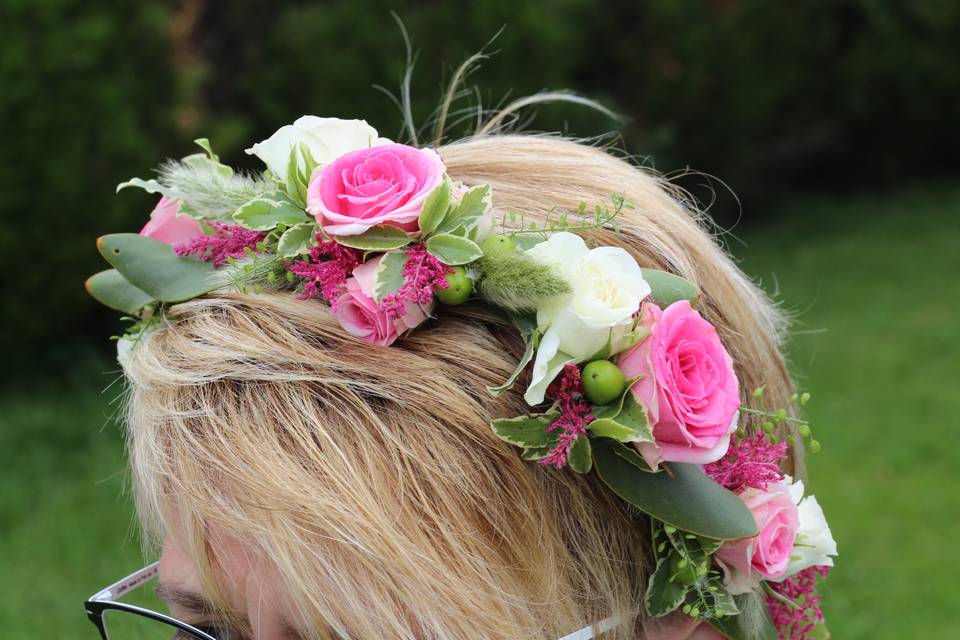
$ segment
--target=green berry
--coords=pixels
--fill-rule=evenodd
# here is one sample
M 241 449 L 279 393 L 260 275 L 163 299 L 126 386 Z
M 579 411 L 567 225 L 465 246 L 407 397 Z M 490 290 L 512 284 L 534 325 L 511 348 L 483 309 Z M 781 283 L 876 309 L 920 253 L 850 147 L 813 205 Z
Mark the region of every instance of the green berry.
M 811 430 L 808 424 L 802 424 L 798 427 L 798 431 L 802 438 L 806 438 L 810 436 Z
M 814 454 L 819 452 L 821 449 L 821 445 L 819 441 L 815 440 L 811 440 L 808 446 L 809 451 Z
M 585 365 L 582 374 L 582 379 L 585 395 L 590 402 L 596 405 L 608 404 L 621 396 L 627 387 L 623 372 L 612 362 L 608 360 L 597 360 Z
M 485 257 L 492 258 L 498 258 L 508 256 L 516 252 L 516 246 L 512 239 L 506 235 L 495 235 L 489 237 L 482 241 L 480 246 L 484 253 Z
M 473 284 L 466 271 L 463 267 L 457 265 L 452 273 L 448 274 L 445 279 L 448 286 L 445 288 L 436 288 L 436 297 L 443 303 L 449 305 L 459 305 L 465 303 L 471 295 L 473 290 Z
M 689 562 L 689 560 L 677 554 L 673 554 L 671 558 L 671 574 L 674 581 L 688 585 L 698 582 L 698 573 L 697 566 Z

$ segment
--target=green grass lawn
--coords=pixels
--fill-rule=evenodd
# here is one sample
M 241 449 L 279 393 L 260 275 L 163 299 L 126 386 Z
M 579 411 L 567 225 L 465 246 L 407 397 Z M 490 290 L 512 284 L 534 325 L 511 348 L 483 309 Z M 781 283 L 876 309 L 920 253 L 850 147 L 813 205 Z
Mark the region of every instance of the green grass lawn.
M 740 233 L 747 246 L 729 240 L 746 271 L 759 279 L 797 314 L 791 352 L 802 386 L 814 395 L 808 411 L 823 450 L 809 461 L 812 486 L 828 515 L 840 547 L 840 560 L 824 589 L 830 626 L 837 639 L 953 638 L 960 627 L 960 588 L 953 542 L 960 529 L 960 448 L 957 444 L 960 323 L 956 320 L 960 285 L 960 190 L 929 188 L 859 198 L 799 201 L 772 224 Z M 85 621 L 80 602 L 91 592 L 139 566 L 142 560 L 125 483 L 121 436 L 110 420 L 116 389 L 101 393 L 115 376 L 81 373 L 71 381 L 6 391 L 0 397 L 0 637 L 13 639 L 95 637 L 95 630 Z

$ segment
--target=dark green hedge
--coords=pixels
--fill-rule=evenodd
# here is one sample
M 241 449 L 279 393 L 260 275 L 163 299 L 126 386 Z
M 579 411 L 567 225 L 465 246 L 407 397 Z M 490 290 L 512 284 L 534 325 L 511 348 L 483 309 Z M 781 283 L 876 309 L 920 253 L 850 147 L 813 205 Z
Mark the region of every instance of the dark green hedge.
M 946 1 L 828 1 L 777 3 L 758 0 L 681 2 L 666 0 L 487 0 L 469 3 L 425 1 L 405 5 L 367 0 L 340 2 L 203 1 L 118 3 L 106 0 L 5 0 L 0 6 L 0 125 L 4 136 L 0 169 L 0 250 L 6 259 L 0 350 L 9 357 L 8 376 L 28 365 L 66 365 L 119 326 L 86 298 L 81 281 L 100 266 L 92 240 L 103 232 L 138 229 L 152 205 L 150 197 L 132 191 L 113 196 L 113 185 L 133 175 L 146 176 L 160 158 L 190 153 L 190 139 L 206 134 L 229 163 L 255 166 L 241 149 L 303 113 L 367 118 L 386 135 L 397 135 L 401 121 L 393 104 L 370 85 L 396 87 L 404 68 L 402 39 L 387 11 L 398 10 L 420 51 L 413 90 L 414 112 L 422 122 L 428 118 L 453 67 L 507 25 L 490 50 L 499 52 L 474 76 L 485 105 L 545 88 L 569 88 L 598 99 L 630 119 L 622 127 L 600 115 L 567 106 L 541 107 L 533 127 L 593 136 L 619 128 L 629 150 L 668 172 L 689 166 L 724 179 L 743 198 L 745 222 L 762 217 L 769 204 L 799 189 L 871 187 L 957 169 L 960 131 L 953 121 L 960 108 L 960 4 Z M 733 198 L 725 196 L 715 211 L 728 220 L 737 213 Z

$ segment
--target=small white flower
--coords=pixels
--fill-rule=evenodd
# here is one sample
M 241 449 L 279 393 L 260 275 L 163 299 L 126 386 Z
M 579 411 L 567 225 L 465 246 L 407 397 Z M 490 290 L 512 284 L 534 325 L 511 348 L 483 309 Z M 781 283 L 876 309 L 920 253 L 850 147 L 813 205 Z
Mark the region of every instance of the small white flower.
M 246 153 L 257 156 L 278 179 L 288 182 L 287 169 L 291 151 L 299 144 L 304 144 L 310 151 L 314 158 L 321 166 L 329 163 L 341 155 L 359 149 L 389 143 L 388 139 L 380 138 L 376 130 L 363 120 L 347 120 L 336 118 L 322 118 L 314 116 L 303 116 L 290 125 L 283 126 L 269 138 L 246 149 Z M 298 158 L 301 170 L 304 168 L 302 158 Z
M 650 294 L 651 290 L 634 258 L 622 248 L 601 247 L 590 250 L 580 236 L 566 232 L 559 232 L 527 251 L 527 255 L 536 261 L 552 267 L 569 282 L 572 290 L 569 294 L 552 298 L 537 309 L 538 326 L 543 333 L 534 364 L 531 383 L 525 395 L 528 404 L 535 405 L 543 401 L 547 387 L 567 363 L 584 361 L 600 351 L 610 343 L 611 355 L 633 344 L 628 335 L 634 330 L 634 315 L 643 299 Z

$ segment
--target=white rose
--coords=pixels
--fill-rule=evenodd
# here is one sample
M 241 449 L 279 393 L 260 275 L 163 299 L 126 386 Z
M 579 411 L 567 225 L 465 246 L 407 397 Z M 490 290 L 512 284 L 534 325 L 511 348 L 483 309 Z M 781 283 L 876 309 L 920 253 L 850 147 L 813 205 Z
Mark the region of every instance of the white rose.
M 784 574 L 773 581 L 782 581 L 809 567 L 824 565 L 833 566 L 832 556 L 838 555 L 837 545 L 830 530 L 822 509 L 813 495 L 803 498 L 804 488 L 802 481 L 797 480 L 790 488 L 791 496 L 798 507 L 799 517 L 799 526 L 790 562 Z
M 571 284 L 571 293 L 548 300 L 537 311 L 538 326 L 543 334 L 537 352 L 530 386 L 524 396 L 529 405 L 536 405 L 543 401 L 547 387 L 567 363 L 585 361 L 611 343 L 611 355 L 629 346 L 627 335 L 634 330 L 634 315 L 643 299 L 649 295 L 651 290 L 634 258 L 622 248 L 601 247 L 590 250 L 580 236 L 566 232 L 559 232 L 526 252 L 535 261 L 554 267 Z
M 329 163 L 341 155 L 359 149 L 389 143 L 388 139 L 380 138 L 377 131 L 363 120 L 347 120 L 336 118 L 322 118 L 314 116 L 302 116 L 291 125 L 283 126 L 269 138 L 245 150 L 247 154 L 255 155 L 263 161 L 271 172 L 280 180 L 288 181 L 287 171 L 291 150 L 301 143 L 309 149 L 314 158 L 321 166 Z M 301 170 L 304 168 L 302 157 L 297 159 Z

